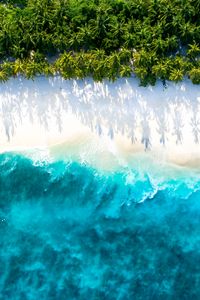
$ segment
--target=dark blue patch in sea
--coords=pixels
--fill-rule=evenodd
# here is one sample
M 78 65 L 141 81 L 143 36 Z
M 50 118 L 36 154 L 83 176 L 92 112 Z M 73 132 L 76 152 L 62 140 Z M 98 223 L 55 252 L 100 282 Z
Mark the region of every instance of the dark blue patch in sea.
M 102 172 L 91 167 L 77 162 L 66 162 L 62 161 L 37 163 L 21 155 L 7 153 L 0 155 L 0 299 L 8 300 L 35 300 L 39 299 L 56 300 L 85 300 L 90 299 L 123 300 L 146 299 L 159 300 L 200 299 L 200 179 L 190 183 L 180 178 L 169 178 L 159 185 L 153 184 L 150 174 L 138 175 L 138 170 L 132 170 L 110 173 Z

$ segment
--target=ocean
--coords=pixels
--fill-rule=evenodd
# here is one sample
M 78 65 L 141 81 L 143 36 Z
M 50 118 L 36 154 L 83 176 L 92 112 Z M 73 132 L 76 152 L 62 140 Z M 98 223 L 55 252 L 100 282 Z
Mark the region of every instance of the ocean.
M 132 167 L 126 166 L 113 170 L 102 170 L 87 163 L 69 158 L 37 159 L 37 151 L 33 154 L 12 152 L 0 154 L 0 298 L 5 300 L 9 299 L 24 300 L 46 299 L 50 300 L 81 299 L 153 299 L 200 299 L 200 293 L 200 200 L 200 179 L 198 170 L 166 164 L 161 165 L 147 157 L 145 153 L 137 157 Z

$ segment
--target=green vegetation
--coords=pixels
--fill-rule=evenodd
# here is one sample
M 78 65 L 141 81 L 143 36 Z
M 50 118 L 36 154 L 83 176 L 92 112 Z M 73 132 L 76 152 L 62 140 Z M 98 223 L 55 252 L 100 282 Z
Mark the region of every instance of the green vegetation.
M 200 0 L 3 0 L 0 5 L 0 81 L 5 81 L 11 76 L 22 75 L 28 78 L 33 78 L 38 74 L 53 75 L 59 73 L 65 78 L 83 78 L 90 75 L 97 81 L 107 78 L 112 81 L 119 77 L 129 77 L 133 73 L 139 78 L 142 85 L 155 84 L 156 79 L 178 81 L 182 80 L 184 76 L 188 76 L 194 84 L 200 84 Z

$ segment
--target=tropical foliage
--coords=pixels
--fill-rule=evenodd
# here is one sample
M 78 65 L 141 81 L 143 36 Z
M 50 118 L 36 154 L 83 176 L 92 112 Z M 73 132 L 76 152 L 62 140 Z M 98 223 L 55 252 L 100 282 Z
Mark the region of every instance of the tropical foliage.
M 60 0 L 3 0 L 0 5 L 0 81 L 5 81 L 11 76 L 20 74 L 32 79 L 37 74 L 53 75 L 59 73 L 65 78 L 83 78 L 90 75 L 96 80 L 108 79 L 113 81 L 118 77 L 130 76 L 134 73 L 140 80 L 142 85 L 154 84 L 157 78 L 164 80 L 172 80 L 176 82 L 182 80 L 184 76 L 188 76 L 195 85 L 199 83 L 200 65 L 199 61 L 200 53 L 200 6 L 198 0 Z

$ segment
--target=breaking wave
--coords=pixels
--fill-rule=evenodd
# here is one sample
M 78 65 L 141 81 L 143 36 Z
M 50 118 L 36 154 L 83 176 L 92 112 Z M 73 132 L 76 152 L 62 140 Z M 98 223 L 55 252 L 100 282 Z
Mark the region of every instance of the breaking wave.
M 0 294 L 2 299 L 98 299 L 188 299 L 200 297 L 199 277 L 200 271 L 199 267 L 200 255 L 199 247 L 200 213 L 200 181 L 199 174 L 192 170 L 164 166 L 160 167 L 149 161 L 149 167 L 142 168 L 140 163 L 131 169 L 125 167 L 114 172 L 102 171 L 83 163 L 68 160 L 48 161 L 35 161 L 23 155 L 11 153 L 0 154 Z

